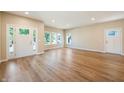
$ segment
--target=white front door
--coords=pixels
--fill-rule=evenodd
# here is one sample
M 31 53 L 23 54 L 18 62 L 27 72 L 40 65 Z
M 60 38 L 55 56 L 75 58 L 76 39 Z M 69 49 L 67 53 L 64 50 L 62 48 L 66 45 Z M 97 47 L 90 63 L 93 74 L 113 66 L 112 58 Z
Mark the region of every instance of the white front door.
M 122 40 L 121 29 L 109 29 L 105 31 L 105 51 L 109 53 L 121 54 L 122 52 Z
M 32 29 L 19 27 L 18 28 L 16 27 L 12 27 L 16 30 L 13 30 L 11 26 L 11 29 L 9 25 L 9 31 L 8 29 L 10 36 L 9 38 L 8 36 L 8 41 L 10 44 L 8 45 L 9 49 L 8 47 L 8 52 L 9 56 L 8 54 L 8 59 L 16 58 L 21 57 L 32 55 L 37 53 L 37 31 L 36 29 Z
M 31 55 L 36 54 L 37 50 L 36 52 L 37 48 L 37 43 L 36 34 L 36 30 L 33 30 L 28 28 L 19 28 L 18 30 L 17 28 L 16 35 L 16 57 L 20 57 L 27 56 Z M 35 33 L 33 32 L 35 31 Z M 35 41 L 33 40 L 35 39 Z M 35 38 L 34 37 L 35 35 Z

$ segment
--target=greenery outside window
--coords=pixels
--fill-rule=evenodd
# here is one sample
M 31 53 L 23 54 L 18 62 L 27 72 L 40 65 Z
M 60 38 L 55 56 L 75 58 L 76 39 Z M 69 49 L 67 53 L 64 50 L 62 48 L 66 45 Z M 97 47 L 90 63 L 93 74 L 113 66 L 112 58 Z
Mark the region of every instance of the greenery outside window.
M 14 51 L 14 29 L 11 25 L 8 30 L 9 30 L 9 53 L 13 53 Z
M 19 31 L 20 35 L 25 35 L 23 36 L 29 35 L 29 29 L 24 28 L 20 28 Z
M 45 32 L 44 38 L 45 44 L 46 45 L 50 45 L 51 41 L 51 36 L 50 32 Z

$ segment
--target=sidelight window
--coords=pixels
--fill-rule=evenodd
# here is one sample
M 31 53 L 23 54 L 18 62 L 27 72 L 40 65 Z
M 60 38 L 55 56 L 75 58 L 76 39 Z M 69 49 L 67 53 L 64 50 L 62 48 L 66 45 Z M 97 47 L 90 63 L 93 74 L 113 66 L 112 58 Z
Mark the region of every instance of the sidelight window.
M 33 30 L 33 49 L 35 52 L 37 45 L 37 41 L 36 36 L 37 38 L 36 34 L 36 30 Z
M 14 29 L 11 25 L 8 29 L 9 31 L 9 53 L 13 53 L 14 51 Z

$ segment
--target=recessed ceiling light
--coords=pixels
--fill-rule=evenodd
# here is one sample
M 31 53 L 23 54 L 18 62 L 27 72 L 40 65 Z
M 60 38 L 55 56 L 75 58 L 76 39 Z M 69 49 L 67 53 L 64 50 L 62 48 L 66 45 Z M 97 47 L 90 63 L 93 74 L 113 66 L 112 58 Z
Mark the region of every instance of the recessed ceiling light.
M 30 12 L 25 12 L 26 15 L 30 14 L 28 13 Z
M 55 21 L 56 20 L 52 19 L 52 23 L 55 23 Z
M 97 20 L 93 17 L 90 19 L 93 21 Z

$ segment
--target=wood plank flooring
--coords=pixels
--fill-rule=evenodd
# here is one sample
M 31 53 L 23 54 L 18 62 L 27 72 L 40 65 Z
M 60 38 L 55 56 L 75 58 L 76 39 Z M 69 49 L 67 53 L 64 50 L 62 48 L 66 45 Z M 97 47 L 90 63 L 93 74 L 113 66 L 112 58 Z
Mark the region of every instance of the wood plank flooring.
M 33 56 L 22 58 L 17 59 L 5 62 L 0 64 L 0 81 L 23 82 L 21 81 L 28 82 L 32 82 L 30 81 L 36 82 L 40 82 L 45 81 L 50 82 L 54 81 L 55 82 L 61 81 L 76 82 L 82 81 L 80 82 L 87 81 L 102 81 L 100 82 L 107 81 L 124 81 L 124 56 L 108 54 L 98 53 L 94 52 L 84 51 L 66 48 L 61 48 L 63 49 L 58 49 L 46 51 L 44 54 L 40 55 Z

